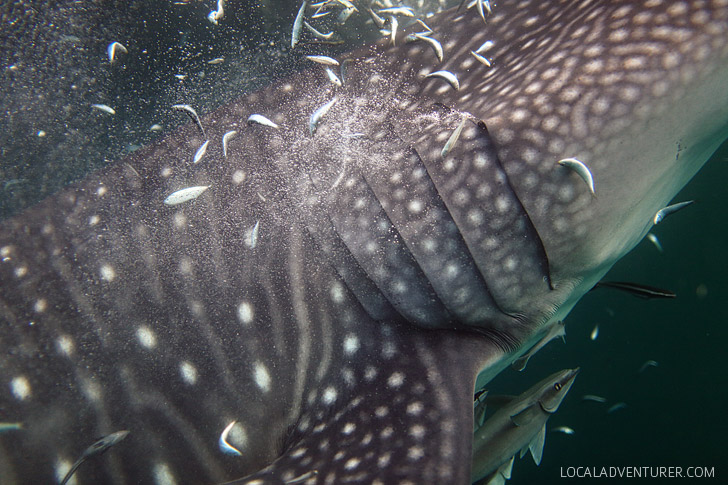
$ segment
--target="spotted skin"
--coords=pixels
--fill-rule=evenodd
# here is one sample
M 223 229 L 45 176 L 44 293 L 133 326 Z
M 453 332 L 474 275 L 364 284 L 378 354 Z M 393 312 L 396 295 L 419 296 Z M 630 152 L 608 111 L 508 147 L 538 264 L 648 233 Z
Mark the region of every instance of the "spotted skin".
M 0 231 L 0 301 L 3 383 L 0 408 L 8 420 L 25 422 L 24 430 L 0 441 L 0 476 L 9 483 L 58 483 L 90 440 L 118 429 L 130 430 L 123 446 L 84 464 L 73 477 L 80 483 L 286 483 L 308 475 L 306 483 L 467 483 L 470 477 L 473 385 L 479 369 L 495 375 L 535 339 L 544 324 L 564 316 L 583 293 L 649 230 L 651 218 L 695 172 L 726 134 L 728 104 L 724 87 L 728 63 L 728 2 L 724 0 L 684 1 L 524 1 L 498 6 L 484 25 L 476 11 L 450 12 L 428 21 L 446 54 L 440 65 L 427 43 L 380 45 L 350 54 L 345 87 L 325 86 L 309 70 L 202 117 L 207 139 L 217 140 L 234 128 L 226 159 L 218 143 L 211 143 L 204 159 L 192 165 L 189 157 L 205 140 L 193 123 L 2 224 Z M 585 161 L 600 190 L 595 199 L 578 176 L 556 162 L 569 156 Z M 171 208 L 161 202 L 171 193 L 190 186 L 210 186 L 200 197 Z M 311 114 L 334 97 L 338 98 L 311 135 L 308 124 Z M 221 432 L 236 420 L 226 439 L 242 456 L 225 455 L 217 446 Z M 445 69 L 458 76 L 460 90 L 426 74 Z M 457 143 L 443 160 L 442 148 L 463 118 L 467 120 Z M 469 53 L 490 39 L 489 69 Z M 245 123 L 252 113 L 265 113 L 280 129 Z

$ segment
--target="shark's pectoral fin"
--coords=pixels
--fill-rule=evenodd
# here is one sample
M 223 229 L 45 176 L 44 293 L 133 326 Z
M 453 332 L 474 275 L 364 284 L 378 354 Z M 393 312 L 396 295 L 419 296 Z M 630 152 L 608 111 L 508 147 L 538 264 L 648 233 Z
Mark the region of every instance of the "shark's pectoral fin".
M 281 455 L 268 467 L 255 474 L 231 483 L 285 484 L 307 473 L 315 474 L 317 483 L 398 483 L 401 479 L 414 483 L 469 484 L 472 455 L 473 390 L 477 369 L 499 349 L 483 337 L 443 331 L 422 330 L 408 324 L 383 326 L 388 329 L 379 349 L 371 349 L 371 355 L 357 355 L 357 362 L 341 363 L 352 367 L 352 371 L 340 385 L 321 384 L 316 394 L 307 397 L 301 415 L 286 437 Z
M 545 423 L 539 432 L 530 443 L 528 447 L 530 451 L 534 461 L 536 465 L 540 465 L 542 457 L 544 444 L 545 440 L 545 434 L 546 430 Z

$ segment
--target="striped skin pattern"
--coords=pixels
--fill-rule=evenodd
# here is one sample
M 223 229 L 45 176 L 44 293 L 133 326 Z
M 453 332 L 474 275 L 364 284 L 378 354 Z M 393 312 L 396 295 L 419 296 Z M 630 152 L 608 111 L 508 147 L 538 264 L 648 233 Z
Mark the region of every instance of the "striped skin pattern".
M 0 233 L 0 301 L 3 383 L 0 404 L 4 420 L 24 422 L 24 429 L 0 441 L 0 474 L 8 483 L 58 482 L 90 442 L 124 428 L 130 435 L 100 459 L 88 460 L 76 473 L 77 483 L 215 483 L 242 477 L 238 483 L 467 483 L 470 477 L 473 384 L 480 368 L 494 374 L 531 343 L 545 323 L 565 316 L 582 294 L 646 233 L 652 217 L 697 170 L 725 135 L 728 5 L 726 1 L 523 1 L 499 6 L 485 26 L 475 11 L 449 12 L 430 22 L 446 53 L 440 65 L 428 43 L 380 45 L 353 53 L 343 88 L 323 87 L 314 71 L 306 71 L 201 118 L 211 145 L 198 165 L 190 158 L 205 140 L 193 124 L 3 223 Z M 569 156 L 585 161 L 595 177 L 596 198 L 579 176 L 556 162 Z M 172 193 L 190 186 L 210 186 L 195 199 L 169 208 L 161 202 Z M 482 65 L 469 53 L 490 39 L 493 68 Z M 459 76 L 460 89 L 425 74 L 444 68 Z M 234 421 L 226 442 L 242 454 L 225 456 L 217 446 L 221 431 Z M 337 97 L 311 135 L 310 113 Z M 464 118 L 461 138 L 443 159 L 441 149 Z M 265 115 L 281 129 L 244 123 L 253 112 Z M 238 131 L 224 158 L 219 140 L 232 128 Z

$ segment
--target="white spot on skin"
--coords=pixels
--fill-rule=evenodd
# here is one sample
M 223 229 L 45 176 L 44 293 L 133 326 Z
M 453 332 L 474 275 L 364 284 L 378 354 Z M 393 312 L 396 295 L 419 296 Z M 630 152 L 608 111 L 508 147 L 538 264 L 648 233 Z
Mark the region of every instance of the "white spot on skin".
M 37 313 L 43 313 L 47 308 L 47 302 L 45 299 L 41 298 L 36 301 L 34 305 L 34 311 Z
M 353 423 L 349 422 L 344 425 L 344 426 L 342 430 L 342 433 L 346 435 L 350 435 L 352 433 L 356 430 L 356 425 Z
M 364 375 L 364 379 L 368 381 L 369 381 L 373 380 L 376 376 L 378 372 L 376 368 L 370 366 L 365 369 Z
M 116 277 L 116 273 L 114 269 L 111 265 L 107 264 L 103 264 L 100 269 L 100 273 L 102 280 L 109 282 L 113 281 Z
M 322 399 L 323 403 L 329 405 L 334 403 L 337 398 L 337 391 L 332 387 L 327 387 L 324 391 L 322 397 Z
M 192 385 L 196 384 L 198 376 L 198 372 L 196 368 L 193 364 L 188 361 L 184 361 L 180 363 L 179 369 L 181 377 L 185 384 Z
M 19 400 L 22 401 L 26 399 L 31 396 L 31 389 L 30 384 L 26 377 L 22 376 L 17 377 L 13 378 L 10 384 L 11 391 L 14 397 Z
M 245 325 L 248 325 L 252 323 L 254 318 L 254 310 L 252 305 L 248 302 L 244 302 L 239 303 L 237 310 L 237 315 L 240 322 Z
M 331 287 L 330 292 L 332 300 L 336 303 L 342 303 L 344 300 L 344 290 L 339 282 L 334 282 Z
M 359 466 L 361 460 L 357 458 L 351 458 L 344 464 L 344 468 L 347 470 L 352 470 Z
M 102 392 L 101 387 L 98 383 L 91 379 L 87 378 L 81 378 L 81 389 L 85 397 L 90 401 L 95 403 L 100 401 L 102 396 Z
M 17 278 L 21 278 L 28 274 L 28 270 L 26 266 L 19 266 L 21 267 L 17 267 L 14 271 L 14 273 Z
M 89 218 L 89 224 L 90 226 L 94 226 L 96 225 L 100 222 L 100 218 L 98 215 L 94 215 Z
M 173 217 L 173 222 L 176 229 L 180 230 L 186 227 L 187 225 L 187 219 L 184 213 L 180 212 L 177 212 Z
M 352 355 L 358 350 L 360 345 L 358 337 L 352 334 L 346 336 L 344 343 L 344 351 L 346 355 Z
M 420 415 L 423 411 L 424 407 L 422 403 L 418 401 L 416 401 L 409 404 L 408 405 L 406 409 L 407 414 L 414 416 Z
M 423 207 L 423 205 L 421 201 L 417 200 L 413 200 L 408 204 L 408 208 L 410 212 L 414 213 L 418 213 L 422 211 Z
M 245 181 L 246 177 L 246 175 L 244 171 L 240 170 L 236 170 L 233 174 L 232 176 L 232 180 L 234 184 L 239 185 Z
M 424 455 L 424 451 L 421 447 L 416 446 L 412 447 L 408 450 L 408 458 L 411 460 L 415 461 L 420 459 L 425 456 Z
M 177 482 L 168 464 L 162 462 L 154 463 L 153 470 L 154 481 L 156 485 L 176 485 Z
M 74 341 L 70 336 L 66 335 L 60 335 L 56 340 L 55 344 L 57 352 L 67 357 L 72 357 L 74 350 Z
M 400 372 L 395 372 L 390 375 L 390 376 L 387 381 L 388 386 L 392 388 L 397 388 L 401 387 L 404 382 L 404 375 Z
M 411 427 L 409 431 L 409 434 L 413 437 L 418 440 L 423 438 L 425 434 L 425 427 L 419 424 L 416 424 Z
M 192 272 L 193 268 L 192 261 L 189 257 L 185 256 L 180 259 L 179 264 L 179 270 L 182 274 L 186 275 L 190 275 Z
M 137 328 L 136 335 L 139 342 L 141 346 L 148 350 L 153 349 L 157 344 L 157 339 L 155 334 L 149 327 L 145 326 L 141 326 Z
M 299 447 L 292 451 L 289 455 L 292 458 L 298 458 L 306 454 L 307 450 L 308 451 L 306 447 Z
M 270 391 L 271 383 L 271 378 L 266 366 L 262 363 L 257 360 L 254 364 L 254 377 L 256 384 L 262 391 L 266 393 Z

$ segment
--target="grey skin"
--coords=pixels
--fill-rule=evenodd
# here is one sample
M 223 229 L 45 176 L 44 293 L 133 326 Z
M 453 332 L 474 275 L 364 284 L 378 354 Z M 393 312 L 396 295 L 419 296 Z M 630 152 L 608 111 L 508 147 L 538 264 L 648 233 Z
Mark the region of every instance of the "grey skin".
M 546 424 L 550 416 L 556 412 L 569 391 L 580 369 L 563 369 L 542 380 L 498 409 L 475 433 L 473 445 L 473 458 L 472 481 L 486 478 L 485 483 L 492 484 L 502 484 L 505 478 L 509 478 L 515 455 L 520 452 L 521 458 L 530 450 L 536 465 L 540 464 L 543 451 Z
M 130 429 L 129 443 L 103 459 L 88 461 L 77 471 L 79 481 L 114 483 L 213 483 L 236 479 L 281 484 L 311 472 L 314 483 L 467 483 L 471 477 L 474 380 L 486 381 L 537 341 L 545 324 L 564 318 L 577 300 L 650 230 L 652 218 L 695 173 L 728 133 L 728 5 L 718 1 L 663 2 L 599 0 L 527 1 L 500 4 L 485 26 L 477 11 L 448 12 L 427 21 L 446 53 L 441 64 L 427 42 L 384 42 L 350 55 L 344 87 L 323 84 L 315 67 L 200 117 L 211 146 L 197 165 L 190 158 L 205 140 L 192 123 L 3 223 L 0 229 L 0 326 L 2 385 L 0 404 L 6 420 L 26 423 L 11 445 L 1 442 L 0 476 L 9 483 L 51 483 L 92 437 L 113 429 Z M 162 203 L 171 193 L 190 186 L 210 186 L 200 197 L 171 208 Z M 564 158 L 579 158 L 592 172 L 597 198 L 576 172 L 556 163 Z M 492 68 L 480 63 L 469 53 L 490 39 Z M 460 90 L 426 73 L 445 69 L 458 76 Z M 217 447 L 221 432 L 236 420 L 225 441 L 242 455 L 226 455 Z M 334 98 L 338 99 L 310 133 L 310 115 Z M 255 112 L 273 120 L 280 130 L 244 122 Z M 465 117 L 463 131 L 443 160 L 442 148 Z M 222 157 L 221 137 L 233 128 L 239 132 Z M 258 226 L 255 249 L 251 231 Z

